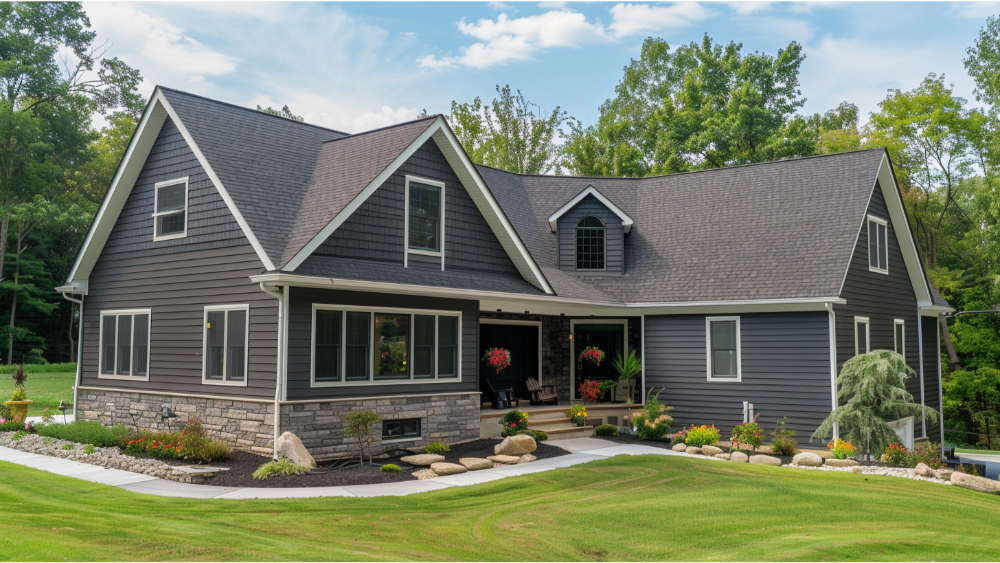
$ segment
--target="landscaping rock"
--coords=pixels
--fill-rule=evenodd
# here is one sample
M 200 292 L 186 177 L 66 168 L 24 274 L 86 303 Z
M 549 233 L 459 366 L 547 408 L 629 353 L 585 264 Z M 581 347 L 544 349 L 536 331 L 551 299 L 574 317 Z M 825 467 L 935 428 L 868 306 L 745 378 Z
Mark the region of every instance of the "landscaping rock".
M 938 469 L 935 473 L 935 478 L 947 481 L 950 480 L 954 472 L 953 470 L 949 469 Z
M 517 460 L 517 464 L 524 464 L 532 462 L 538 459 L 537 458 L 536 456 L 530 454 L 526 454 L 526 455 L 520 457 L 518 461 Z
M 466 467 L 458 464 L 437 462 L 439 463 L 432 463 L 430 469 L 435 472 L 438 476 L 442 476 L 463 473 L 467 472 Z
M 415 466 L 429 466 L 435 463 L 445 462 L 445 456 L 436 454 L 417 454 L 419 455 L 405 456 L 401 457 L 399 461 Z
M 703 450 L 699 447 L 690 446 L 685 449 L 685 453 L 694 455 L 701 454 Z
M 685 451 L 687 447 L 686 444 L 682 443 L 677 443 L 679 444 L 674 444 L 671 449 L 674 451 L 681 452 Z
M 731 455 L 730 453 L 722 452 L 724 453 L 715 454 L 714 457 L 725 460 L 730 460 Z
M 782 464 L 781 460 L 776 457 L 761 454 L 749 456 L 749 463 L 754 464 L 776 466 L 781 466 Z
M 506 465 L 511 464 L 516 464 L 521 458 L 517 456 L 503 455 L 496 455 L 494 456 L 488 456 L 486 459 L 492 462 Z
M 707 445 L 701 447 L 701 453 L 704 455 L 714 456 L 723 453 L 722 449 L 715 446 Z
M 793 456 L 792 463 L 794 465 L 807 466 L 811 466 L 815 467 L 822 466 L 824 461 L 822 457 L 812 452 L 802 452 Z
M 836 459 L 830 458 L 825 460 L 825 465 L 833 467 L 853 467 L 859 465 L 857 461 L 852 459 Z
M 986 493 L 1000 495 L 1000 481 L 990 479 L 966 474 L 961 472 L 955 471 L 951 476 L 951 483 L 960 487 Z
M 486 469 L 490 469 L 494 467 L 494 464 L 490 461 L 486 459 L 476 458 L 460 458 L 460 464 L 470 471 Z
M 730 456 L 729 460 L 733 462 L 742 462 L 744 463 L 748 461 L 748 456 L 740 451 L 730 452 Z
M 313 457 L 304 446 L 300 439 L 294 433 L 285 431 L 275 442 L 275 449 L 278 455 L 283 457 L 296 464 L 311 468 L 317 468 L 317 463 Z
M 439 475 L 431 469 L 422 469 L 413 472 L 412 475 L 419 480 L 424 480 L 434 478 Z
M 495 448 L 495 455 L 510 455 L 519 457 L 531 453 L 537 449 L 537 445 L 533 437 L 526 435 L 514 435 L 506 438 L 499 444 Z
M 930 467 L 923 463 L 918 463 L 914 469 L 914 474 L 923 477 L 932 476 L 934 471 Z

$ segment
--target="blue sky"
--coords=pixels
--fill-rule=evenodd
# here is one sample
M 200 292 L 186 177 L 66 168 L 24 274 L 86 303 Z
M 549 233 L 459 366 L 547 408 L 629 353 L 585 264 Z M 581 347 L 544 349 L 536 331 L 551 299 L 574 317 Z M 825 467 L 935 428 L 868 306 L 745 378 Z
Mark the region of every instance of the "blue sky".
M 761 51 L 773 54 L 793 40 L 803 45 L 806 56 L 800 75 L 806 103 L 803 113 L 822 112 L 845 100 L 858 104 L 866 117 L 891 88 L 913 89 L 929 72 L 943 73 L 959 94 L 972 101 L 972 84 L 960 62 L 989 15 L 1000 13 L 1000 3 L 868 2 L 826 3 L 789 2 L 577 3 L 542 2 L 336 3 L 84 3 L 100 40 L 111 41 L 110 53 L 141 69 L 146 96 L 156 83 L 245 106 L 286 104 L 309 122 L 354 132 L 414 118 L 418 112 L 448 113 L 451 100 L 492 99 L 495 84 L 509 84 L 549 111 L 558 105 L 588 125 L 597 119 L 600 104 L 611 95 L 630 59 L 638 56 L 642 41 L 649 36 L 662 37 L 673 46 L 699 40 L 706 32 L 717 42 L 741 41 L 744 52 Z

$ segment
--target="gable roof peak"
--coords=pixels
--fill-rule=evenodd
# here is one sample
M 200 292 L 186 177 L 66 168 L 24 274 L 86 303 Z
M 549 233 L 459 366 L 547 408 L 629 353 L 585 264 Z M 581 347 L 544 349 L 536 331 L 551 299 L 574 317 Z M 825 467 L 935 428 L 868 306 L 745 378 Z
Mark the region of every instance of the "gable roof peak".
M 629 233 L 634 222 L 635 221 L 617 206 L 609 200 L 592 185 L 588 185 L 585 189 L 564 205 L 547 219 L 552 232 L 556 232 L 559 218 L 574 207 L 586 197 L 591 196 L 595 198 L 622 220 L 624 233 Z

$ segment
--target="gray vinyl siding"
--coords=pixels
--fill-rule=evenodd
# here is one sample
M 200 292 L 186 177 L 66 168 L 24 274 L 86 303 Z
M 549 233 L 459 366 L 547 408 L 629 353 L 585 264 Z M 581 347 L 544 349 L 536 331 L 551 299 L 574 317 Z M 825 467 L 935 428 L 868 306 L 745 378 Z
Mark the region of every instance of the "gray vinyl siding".
M 174 125 L 169 119 L 164 125 L 89 279 L 89 294 L 85 297 L 82 385 L 152 391 L 254 397 L 273 397 L 276 371 L 277 300 L 263 292 L 247 278 L 263 271 L 262 263 L 209 178 Z M 249 355 L 247 387 L 202 384 L 204 306 L 223 304 L 249 304 Z M 98 378 L 100 311 L 151 308 L 149 382 Z M 189 175 L 187 238 L 152 242 L 154 183 Z
M 430 393 L 473 392 L 478 390 L 478 324 L 479 310 L 477 301 L 442 299 L 438 298 L 301 288 L 292 287 L 290 291 L 288 349 L 287 400 L 426 394 Z M 462 345 L 461 370 L 461 381 L 442 383 L 420 383 L 369 385 L 347 385 L 336 387 L 311 387 L 310 365 L 311 361 L 311 339 L 312 307 L 314 303 L 345 305 L 349 307 L 376 308 L 381 307 L 411 310 L 418 313 L 421 309 L 445 311 L 462 311 L 461 341 Z
M 441 260 L 440 256 L 432 256 L 417 254 L 409 254 L 407 261 L 408 267 L 415 268 L 423 268 L 440 270 L 441 266 Z
M 445 269 L 459 269 L 474 270 L 518 276 L 518 271 L 433 140 L 429 140 L 419 149 L 381 186 L 315 251 L 315 255 L 402 263 L 405 240 L 404 226 L 405 216 L 405 178 L 407 174 L 446 183 L 445 210 Z M 421 264 L 427 264 L 426 256 L 416 260 Z M 412 254 L 407 261 L 415 261 Z
M 588 195 L 575 206 L 558 219 L 557 224 L 558 254 L 558 266 L 561 270 L 576 271 L 576 225 L 579 220 L 587 216 L 596 216 L 605 223 L 605 239 L 606 251 L 605 260 L 606 272 L 610 274 L 621 274 L 624 270 L 624 232 L 621 219 L 592 195 Z M 588 274 L 595 273 L 588 270 Z
M 905 229 L 898 231 L 890 219 L 881 187 L 876 183 L 840 296 L 847 301 L 847 305 L 835 305 L 838 374 L 845 361 L 855 356 L 855 317 L 869 317 L 870 349 L 894 350 L 894 319 L 903 319 L 905 323 L 905 357 L 907 363 L 918 375 L 907 380 L 907 389 L 919 403 L 920 394 L 919 371 L 920 367 L 917 319 L 917 302 L 899 245 L 898 235 L 907 236 Z M 868 225 L 867 215 L 875 216 L 888 221 L 887 235 L 888 245 L 888 274 L 869 271 Z M 920 435 L 919 420 L 915 432 Z M 925 383 L 929 372 L 925 372 Z
M 925 406 L 940 412 L 940 391 L 938 374 L 941 358 L 938 352 L 938 322 L 936 317 L 922 317 L 924 346 L 923 350 L 924 364 L 924 378 Z M 933 442 L 941 442 L 940 422 L 934 422 L 927 419 L 927 436 Z M 919 395 L 914 398 L 919 402 Z
M 742 401 L 752 402 L 760 416 L 758 423 L 769 433 L 782 418 L 787 416 L 787 426 L 797 431 L 799 443 L 807 443 L 810 435 L 831 411 L 829 320 L 826 312 L 740 314 L 740 334 L 742 379 L 738 382 L 707 381 L 706 315 L 645 316 L 644 353 L 646 388 L 664 388 L 659 401 L 673 407 L 674 429 L 695 424 L 715 424 L 727 439 L 732 427 L 742 423 Z

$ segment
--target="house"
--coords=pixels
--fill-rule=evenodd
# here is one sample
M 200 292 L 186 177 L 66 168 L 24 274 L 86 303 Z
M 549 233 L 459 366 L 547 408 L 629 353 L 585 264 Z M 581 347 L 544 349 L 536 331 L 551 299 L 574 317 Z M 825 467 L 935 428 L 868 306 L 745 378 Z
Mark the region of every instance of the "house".
M 801 436 L 810 434 L 836 405 L 835 378 L 846 359 L 875 348 L 900 351 L 920 377 L 910 380 L 910 390 L 923 405 L 941 408 L 938 316 L 951 309 L 927 281 L 886 152 L 880 149 L 638 179 L 518 175 L 472 164 L 441 115 L 351 135 L 159 87 L 152 96 L 61 293 L 83 303 L 75 411 L 80 418 L 158 428 L 197 415 L 212 433 L 240 448 L 267 453 L 279 432 L 294 431 L 319 458 L 346 453 L 342 415 L 366 407 L 383 413 L 381 446 L 476 439 L 489 386 L 511 387 L 524 399 L 528 377 L 555 388 L 564 403 L 574 398 L 581 381 L 611 377 L 609 361 L 617 352 L 637 351 L 645 364 L 632 398 L 639 403 L 652 391 L 673 408 L 677 424 L 713 423 L 725 430 L 759 413 L 766 429 L 784 418 Z M 511 350 L 512 366 L 499 375 L 480 359 L 495 345 Z M 609 356 L 599 367 L 579 359 L 584 346 L 597 346 Z M 940 428 L 917 421 L 915 432 L 938 440 Z

